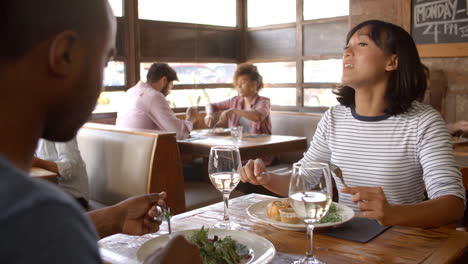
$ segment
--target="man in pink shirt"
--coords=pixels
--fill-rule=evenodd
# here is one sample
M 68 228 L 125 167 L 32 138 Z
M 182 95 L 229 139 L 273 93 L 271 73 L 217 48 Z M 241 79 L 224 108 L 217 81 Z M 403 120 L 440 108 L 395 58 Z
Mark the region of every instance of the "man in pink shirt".
M 186 115 L 186 120 L 182 120 L 176 117 L 165 98 L 170 93 L 173 86 L 173 81 L 178 80 L 177 73 L 168 64 L 162 63 L 153 63 L 148 71 L 147 78 L 147 82 L 140 81 L 137 85 L 127 90 L 123 104 L 120 108 L 117 115 L 116 125 L 133 128 L 150 129 L 176 132 L 177 139 L 184 139 L 188 138 L 191 130 L 198 119 L 198 112 L 193 108 L 187 108 Z

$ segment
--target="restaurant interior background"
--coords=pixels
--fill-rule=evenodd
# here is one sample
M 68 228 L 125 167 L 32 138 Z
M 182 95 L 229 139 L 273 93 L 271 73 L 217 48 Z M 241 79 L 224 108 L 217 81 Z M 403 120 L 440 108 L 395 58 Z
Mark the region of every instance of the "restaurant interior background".
M 95 120 L 112 120 L 124 91 L 139 81 L 141 75 L 143 80 L 148 67 L 153 61 L 167 62 L 177 70 L 179 78 L 168 100 L 176 112 L 182 112 L 188 106 L 203 106 L 208 102 L 226 98 L 234 93 L 231 83 L 236 64 L 247 62 L 257 64 L 266 84 L 260 94 L 271 98 L 273 110 L 321 112 L 338 103 L 331 91 L 341 83 L 341 55 L 345 42 L 346 33 L 354 25 L 368 19 L 380 19 L 400 25 L 409 31 L 411 27 L 411 0 L 217 0 L 109 0 L 117 17 L 118 28 L 117 45 L 118 52 L 105 71 L 104 89 L 93 116 Z M 441 80 L 432 80 L 432 90 L 447 89 L 438 100 L 444 102 L 442 112 L 445 119 L 449 122 L 468 118 L 468 62 L 466 49 L 463 45 L 434 45 L 418 46 L 424 63 L 434 72 L 443 73 L 432 76 Z

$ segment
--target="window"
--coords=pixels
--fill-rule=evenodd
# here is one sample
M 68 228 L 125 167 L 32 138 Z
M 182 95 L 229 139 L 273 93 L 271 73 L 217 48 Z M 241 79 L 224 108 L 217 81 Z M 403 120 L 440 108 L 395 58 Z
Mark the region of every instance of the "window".
M 118 17 L 122 17 L 123 15 L 123 0 L 108 0 L 110 5 L 111 6 L 115 16 Z
M 291 106 L 295 106 L 296 104 L 296 88 L 264 88 L 260 91 L 259 95 L 267 97 L 271 99 L 270 100 L 271 105 Z
M 104 71 L 104 81 L 103 85 L 106 86 L 125 86 L 126 82 L 125 77 L 125 63 L 121 61 L 110 61 Z
M 169 101 L 170 106 L 174 108 L 187 107 L 199 107 L 199 111 L 203 110 L 202 107 L 209 103 L 217 102 L 223 100 L 227 99 L 233 96 L 237 95 L 237 93 L 234 89 L 230 88 L 217 88 L 215 89 L 173 89 L 169 95 L 165 98 Z
M 304 62 L 304 82 L 309 83 L 314 83 L 312 82 L 321 83 L 340 83 L 342 75 L 342 59 L 329 59 L 327 60 L 310 60 Z
M 177 73 L 179 81 L 174 82 L 174 84 L 202 84 L 225 83 L 232 83 L 232 79 L 237 65 L 235 64 L 207 63 L 168 63 Z M 140 70 L 140 76 L 141 80 L 146 81 L 147 72 L 150 67 L 153 63 L 141 63 Z
M 125 92 L 121 91 L 117 91 L 119 92 L 101 92 L 101 93 L 98 99 L 96 107 L 93 113 L 112 112 L 117 112 L 118 109 L 121 104 L 121 103 L 124 98 Z
M 341 16 L 345 16 L 349 15 L 349 0 L 329 0 L 325 1 L 309 0 L 304 0 L 304 20 L 318 19 L 323 18 L 327 18 Z
M 330 107 L 338 104 L 338 101 L 336 99 L 336 95 L 332 93 L 332 88 L 307 88 L 309 89 L 304 89 L 304 106 L 313 107 Z
M 271 63 L 255 63 L 255 66 L 257 66 L 259 72 L 263 78 L 263 82 L 271 84 L 276 83 L 296 83 L 296 62 L 273 62 Z
M 247 9 L 248 13 L 248 27 L 255 27 L 267 25 L 289 23 L 296 22 L 296 1 L 274 0 L 248 0 L 248 5 Z
M 138 0 L 139 19 L 175 22 L 179 22 L 222 26 L 235 27 L 236 25 L 236 0 L 225 0 L 221 1 L 217 0 L 154 0 Z

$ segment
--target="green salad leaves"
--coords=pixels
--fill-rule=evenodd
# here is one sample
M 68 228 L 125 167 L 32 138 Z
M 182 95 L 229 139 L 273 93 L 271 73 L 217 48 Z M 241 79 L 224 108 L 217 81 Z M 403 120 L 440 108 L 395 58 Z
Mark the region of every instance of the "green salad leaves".
M 342 221 L 342 218 L 337 211 L 336 205 L 332 203 L 327 214 L 318 222 L 321 223 L 332 223 Z
M 239 243 L 234 240 L 229 236 L 227 236 L 222 239 L 216 236 L 212 239 L 208 239 L 208 230 L 203 227 L 201 229 L 193 233 L 193 234 L 189 239 L 190 242 L 198 246 L 200 250 L 200 254 L 203 260 L 203 264 L 236 264 L 243 263 L 247 260 L 251 258 L 249 250 L 246 246 Z

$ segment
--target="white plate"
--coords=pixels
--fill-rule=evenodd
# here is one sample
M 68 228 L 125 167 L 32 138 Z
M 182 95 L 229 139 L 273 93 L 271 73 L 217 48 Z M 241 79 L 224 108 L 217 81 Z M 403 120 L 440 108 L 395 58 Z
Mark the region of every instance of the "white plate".
M 209 129 L 205 129 L 193 130 L 191 133 L 192 136 L 201 135 L 219 135 L 217 136 L 226 135 L 230 135 L 230 129 L 228 128 L 213 128 Z
M 228 236 L 230 236 L 239 243 L 243 244 L 253 251 L 253 257 L 247 264 L 260 264 L 269 263 L 275 255 L 275 249 L 272 243 L 266 239 L 255 234 L 247 232 L 234 230 L 214 229 L 208 229 L 208 237 L 211 238 L 215 235 L 221 238 Z M 139 248 L 136 254 L 139 261 L 143 262 L 146 257 L 157 249 L 164 246 L 169 240 L 169 235 L 166 234 L 147 241 Z M 200 229 L 194 229 L 192 230 L 186 230 L 174 232 L 173 235 L 182 234 L 187 238 L 191 236 L 194 232 Z
M 282 200 L 280 199 L 274 199 L 272 200 L 267 200 L 255 203 L 248 207 L 247 210 L 248 215 L 257 220 L 261 222 L 269 224 L 281 229 L 291 230 L 296 231 L 302 231 L 306 230 L 306 226 L 304 223 L 292 224 L 284 223 L 280 221 L 276 221 L 272 219 L 267 216 L 267 206 L 271 201 L 276 200 Z M 314 228 L 319 228 L 330 227 L 338 225 L 346 222 L 350 220 L 354 217 L 354 211 L 350 208 L 344 205 L 334 202 L 334 206 L 335 205 L 339 214 L 342 218 L 342 221 L 330 223 L 322 223 L 314 225 Z
M 452 137 L 451 143 L 454 144 L 460 144 L 468 142 L 468 138 L 462 137 L 461 138 L 457 137 Z

